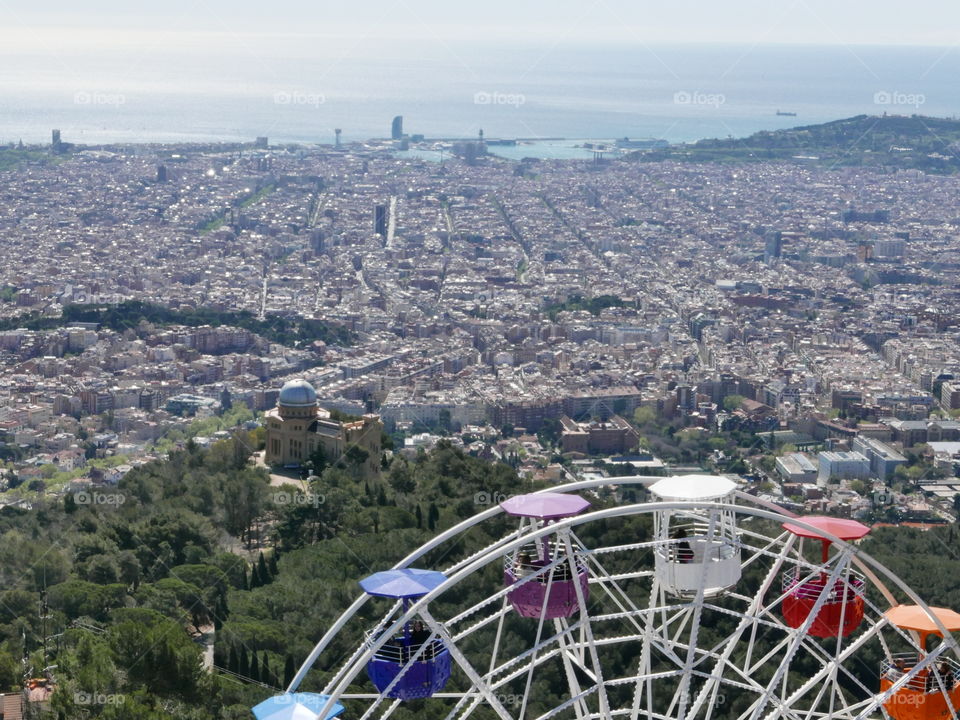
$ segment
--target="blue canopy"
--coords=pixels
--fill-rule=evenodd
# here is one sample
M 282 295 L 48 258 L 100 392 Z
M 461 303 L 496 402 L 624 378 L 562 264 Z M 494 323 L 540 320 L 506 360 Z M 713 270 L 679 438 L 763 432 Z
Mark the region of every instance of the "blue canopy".
M 285 693 L 265 700 L 253 708 L 253 712 L 257 720 L 320 720 L 320 713 L 330 696 L 313 693 Z M 323 720 L 330 720 L 338 716 L 344 711 L 344 707 L 336 702 Z
M 440 585 L 447 579 L 444 573 L 437 571 L 406 568 L 378 572 L 362 580 L 360 584 L 364 591 L 370 595 L 399 599 L 419 597 L 428 593 Z

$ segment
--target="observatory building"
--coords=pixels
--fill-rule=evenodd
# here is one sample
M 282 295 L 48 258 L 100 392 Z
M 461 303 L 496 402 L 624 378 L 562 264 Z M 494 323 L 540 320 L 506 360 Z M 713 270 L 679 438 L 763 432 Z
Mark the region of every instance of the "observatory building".
M 367 454 L 363 462 L 369 472 L 375 472 L 380 463 L 382 423 L 378 415 L 365 415 L 356 421 L 342 422 L 332 419 L 328 411 L 319 407 L 316 392 L 309 383 L 300 378 L 286 382 L 280 391 L 277 407 L 266 413 L 266 448 L 265 461 L 267 465 L 300 465 L 307 461 L 318 447 L 322 447 L 327 461 L 334 463 L 353 448 L 358 448 Z

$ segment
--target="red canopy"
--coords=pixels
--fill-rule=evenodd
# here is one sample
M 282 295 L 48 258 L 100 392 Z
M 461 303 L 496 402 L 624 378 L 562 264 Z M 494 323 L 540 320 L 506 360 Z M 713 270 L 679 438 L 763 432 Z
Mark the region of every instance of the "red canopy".
M 826 516 L 804 516 L 796 518 L 822 531 L 844 540 L 859 540 L 869 533 L 870 528 L 857 521 Z M 782 526 L 788 531 L 800 537 L 828 540 L 824 535 L 787 521 Z

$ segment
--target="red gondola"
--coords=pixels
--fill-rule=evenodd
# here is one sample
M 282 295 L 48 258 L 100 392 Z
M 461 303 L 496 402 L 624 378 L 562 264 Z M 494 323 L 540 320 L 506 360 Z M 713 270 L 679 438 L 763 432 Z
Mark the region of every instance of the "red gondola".
M 805 623 L 823 594 L 827 593 L 815 618 L 806 632 L 811 636 L 824 638 L 849 635 L 861 624 L 864 613 L 864 579 L 860 574 L 850 570 L 834 580 L 831 586 L 827 587 L 830 573 L 824 570 L 812 571 L 799 564 L 783 574 L 783 589 L 786 594 L 782 602 L 782 612 L 785 620 L 790 627 L 799 628 Z M 869 532 L 868 527 L 856 521 L 822 516 L 799 518 L 818 529 L 846 541 L 859 540 Z M 798 537 L 820 540 L 822 547 L 822 562 L 826 567 L 831 543 L 824 535 L 792 523 L 784 523 L 783 527 Z

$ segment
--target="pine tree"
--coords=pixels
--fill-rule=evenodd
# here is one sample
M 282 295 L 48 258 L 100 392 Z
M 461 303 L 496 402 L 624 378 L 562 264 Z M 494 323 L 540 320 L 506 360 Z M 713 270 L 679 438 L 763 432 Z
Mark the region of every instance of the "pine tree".
M 231 644 L 228 657 L 227 668 L 230 672 L 237 673 L 239 672 L 239 662 L 235 646 Z
M 287 654 L 285 661 L 284 676 L 284 690 L 291 685 L 296 673 L 296 669 L 294 660 L 291 654 Z
M 250 591 L 262 585 L 261 578 L 258 569 L 258 565 L 253 565 L 251 569 L 249 587 Z
M 439 519 L 439 511 L 435 503 L 431 503 L 428 510 L 428 530 L 434 530 Z
M 272 580 L 272 577 L 267 567 L 262 550 L 259 554 L 257 565 L 257 569 L 261 585 L 269 584 Z
M 277 558 L 278 554 L 276 550 L 270 555 L 269 563 L 268 564 L 271 577 L 276 577 L 279 571 L 278 566 Z
M 265 651 L 261 666 L 261 681 L 266 684 L 275 687 L 277 683 L 269 664 L 269 654 Z
M 423 519 L 421 507 L 418 504 L 415 511 L 416 525 L 418 529 L 422 529 Z
M 247 651 L 245 646 L 242 644 L 239 652 L 239 663 L 237 673 L 245 677 L 249 676 L 249 671 L 250 669 Z
M 227 616 L 229 611 L 228 611 L 226 595 L 219 595 L 216 601 L 214 609 L 214 628 L 215 632 L 219 632 L 222 629 L 223 623 Z
M 252 657 L 250 665 L 249 677 L 257 682 L 261 682 L 261 677 L 260 668 L 256 652 L 252 653 Z

